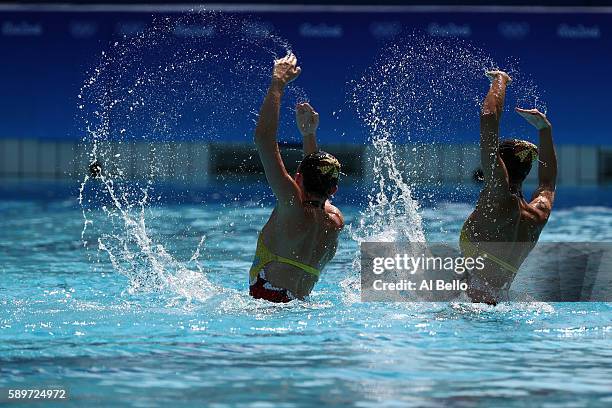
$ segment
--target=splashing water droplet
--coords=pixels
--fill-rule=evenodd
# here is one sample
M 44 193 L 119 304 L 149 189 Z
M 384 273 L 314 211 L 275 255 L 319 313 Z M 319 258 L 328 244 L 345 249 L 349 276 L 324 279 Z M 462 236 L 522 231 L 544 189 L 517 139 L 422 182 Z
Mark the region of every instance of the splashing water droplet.
M 163 291 L 179 298 L 204 300 L 222 290 L 207 279 L 198 260 L 206 239 L 203 235 L 188 262 L 179 261 L 169 250 L 173 244 L 155 231 L 163 198 L 159 188 L 175 166 L 186 166 L 185 158 L 178 153 L 178 141 L 214 140 L 221 135 L 235 134 L 238 129 L 251 128 L 251 108 L 260 104 L 268 82 L 273 56 L 286 54 L 290 44 L 272 33 L 254 36 L 244 32 L 243 27 L 248 19 L 213 12 L 189 13 L 175 18 L 158 18 L 144 31 L 134 36 L 124 36 L 101 54 L 101 59 L 81 88 L 80 95 L 84 156 L 89 171 L 83 178 L 79 191 L 83 220 L 82 241 L 86 248 L 95 243 L 96 255 L 105 254 L 115 271 L 127 277 L 129 282 L 128 294 L 143 291 Z M 307 98 L 305 92 L 293 83 L 286 94 L 290 102 Z M 291 126 L 293 112 L 285 112 L 284 126 Z

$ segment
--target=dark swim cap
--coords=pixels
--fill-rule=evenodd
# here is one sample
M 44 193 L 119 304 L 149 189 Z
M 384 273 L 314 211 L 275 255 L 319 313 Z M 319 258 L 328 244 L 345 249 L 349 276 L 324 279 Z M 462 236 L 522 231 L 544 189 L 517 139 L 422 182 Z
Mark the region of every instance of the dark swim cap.
M 499 148 L 499 153 L 508 173 L 509 181 L 515 183 L 520 183 L 526 178 L 530 171 L 532 166 L 532 162 L 536 161 L 538 157 L 538 151 L 537 146 L 530 142 L 524 140 L 512 139 L 501 141 Z
M 298 172 L 302 174 L 304 187 L 307 192 L 323 197 L 328 197 L 337 186 L 341 167 L 339 161 L 332 155 L 323 151 L 318 151 L 305 156 L 298 168 Z

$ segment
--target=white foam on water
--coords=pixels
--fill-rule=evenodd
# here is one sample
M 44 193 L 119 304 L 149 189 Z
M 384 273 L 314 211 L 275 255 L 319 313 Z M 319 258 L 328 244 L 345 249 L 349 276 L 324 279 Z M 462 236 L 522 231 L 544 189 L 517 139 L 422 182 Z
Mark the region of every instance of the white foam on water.
M 551 314 L 555 312 L 555 308 L 552 304 L 544 302 L 502 302 L 494 306 L 482 303 L 472 303 L 467 299 L 461 299 L 464 303 L 453 302 L 449 304 L 451 310 L 460 315 L 485 315 L 489 314 L 495 318 L 499 318 L 500 314 L 517 314 L 530 317 L 536 314 Z

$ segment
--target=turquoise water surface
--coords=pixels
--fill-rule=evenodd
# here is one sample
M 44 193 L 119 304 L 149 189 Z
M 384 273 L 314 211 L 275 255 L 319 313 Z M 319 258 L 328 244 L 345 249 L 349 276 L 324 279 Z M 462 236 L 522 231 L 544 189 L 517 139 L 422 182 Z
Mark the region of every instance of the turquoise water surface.
M 171 269 L 161 286 L 147 286 L 148 270 L 132 268 L 138 279 L 117 272 L 106 252 L 82 241 L 83 217 L 73 198 L 45 203 L 38 201 L 1 201 L 0 366 L 0 389 L 62 386 L 68 390 L 69 401 L 45 406 L 222 406 L 291 407 L 323 404 L 368 407 L 395 406 L 608 406 L 612 405 L 612 306 L 608 303 L 508 303 L 495 307 L 457 303 L 360 303 L 357 271 L 353 265 L 359 247 L 347 230 L 343 235 L 337 256 L 324 272 L 309 301 L 279 305 L 251 299 L 247 292 L 247 274 L 259 230 L 270 213 L 270 207 L 240 202 L 224 205 L 218 203 L 153 205 L 146 211 L 151 240 L 162 243 L 173 259 L 161 267 Z M 541 240 L 612 241 L 612 208 L 568 206 L 554 212 Z M 460 202 L 421 210 L 427 236 L 432 241 L 454 241 L 470 206 Z M 343 205 L 348 225 L 359 217 L 359 206 Z M 189 261 L 202 236 L 206 235 L 197 261 Z

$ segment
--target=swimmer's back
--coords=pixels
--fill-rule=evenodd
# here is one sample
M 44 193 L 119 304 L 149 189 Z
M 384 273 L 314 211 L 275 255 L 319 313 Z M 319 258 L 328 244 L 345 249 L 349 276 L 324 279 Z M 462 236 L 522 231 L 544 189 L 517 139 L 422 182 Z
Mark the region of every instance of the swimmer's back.
M 324 209 L 314 207 L 306 205 L 295 211 L 286 212 L 275 207 L 270 218 L 262 230 L 262 238 L 265 244 L 272 253 L 287 258 L 295 260 L 320 270 L 334 257 L 338 243 L 339 235 L 344 225 L 344 220 L 341 211 L 327 201 Z M 266 266 L 265 274 L 267 279 L 272 285 L 286 288 L 299 297 L 306 296 L 312 289 L 317 280 L 316 277 L 295 266 L 283 263 L 273 262 Z

